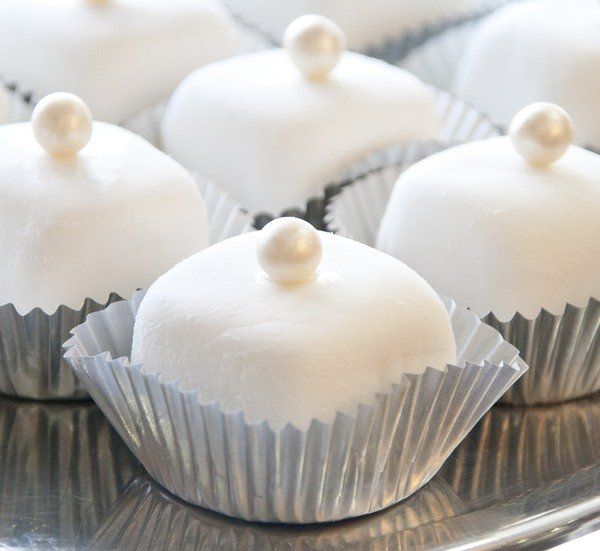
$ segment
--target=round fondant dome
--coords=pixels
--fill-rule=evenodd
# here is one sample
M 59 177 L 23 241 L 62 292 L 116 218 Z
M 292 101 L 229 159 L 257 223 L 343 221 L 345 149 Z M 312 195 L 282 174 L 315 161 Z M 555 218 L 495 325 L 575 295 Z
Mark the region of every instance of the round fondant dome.
M 532 318 L 543 308 L 557 314 L 563 312 L 566 301 L 581 307 L 592 297 L 600 297 L 600 156 L 572 145 L 563 157 L 551 165 L 537 166 L 528 163 L 514 148 L 509 137 L 500 137 L 458 146 L 424 159 L 403 173 L 395 186 L 380 227 L 377 247 L 405 262 L 423 276 L 440 293 L 448 296 L 482 316 L 491 311 L 500 319 L 508 319 L 517 311 Z
M 128 297 L 138 288 L 148 286 L 159 276 L 178 262 L 206 246 L 206 213 L 202 196 L 190 175 L 177 163 L 139 137 L 121 128 L 104 123 L 93 123 L 68 93 L 49 96 L 60 101 L 41 101 L 32 122 L 0 126 L 0 256 L 0 304 L 12 303 L 22 314 L 38 306 L 49 314 L 62 304 L 78 309 L 87 296 L 101 303 L 112 291 Z M 70 132 L 59 125 L 61 112 L 69 116 Z
M 455 360 L 456 350 L 449 315 L 438 296 L 422 278 L 402 263 L 367 246 L 331 234 L 295 227 L 296 247 L 281 237 L 280 224 L 290 224 L 289 219 L 280 219 L 263 230 L 227 240 L 185 260 L 155 282 L 147 292 L 136 317 L 131 362 L 142 364 L 146 373 L 160 373 L 163 381 L 178 380 L 182 390 L 198 390 L 200 402 L 219 401 L 225 412 L 242 410 L 248 422 L 268 421 L 275 430 L 289 423 L 305 430 L 313 418 L 332 423 L 337 411 L 354 414 L 359 404 L 374 404 L 376 393 L 389 393 L 391 383 L 399 383 L 403 373 L 421 373 L 429 366 L 441 369 Z M 295 283 L 279 283 L 280 266 L 295 262 L 301 273 Z M 322 259 L 315 274 L 306 273 L 307 262 L 314 270 L 322 253 Z M 323 248 L 316 245 L 310 231 L 319 237 Z M 271 247 L 280 247 L 280 255 L 274 255 Z M 273 231 L 266 239 L 263 232 Z
M 580 145 L 600 146 L 600 112 L 597 108 L 600 86 L 600 3 L 596 0 L 532 0 L 513 3 L 492 14 L 481 25 L 467 49 L 458 72 L 455 88 L 457 95 L 491 117 L 493 122 L 507 127 L 515 112 L 530 103 L 544 101 L 556 103 L 566 109 L 573 119 L 576 128 L 575 141 Z

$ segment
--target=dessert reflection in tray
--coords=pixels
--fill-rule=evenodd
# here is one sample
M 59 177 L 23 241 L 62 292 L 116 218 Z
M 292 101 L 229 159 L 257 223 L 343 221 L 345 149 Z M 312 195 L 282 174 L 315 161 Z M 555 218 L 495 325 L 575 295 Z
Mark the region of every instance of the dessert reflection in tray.
M 2 397 L 0 401 L 0 546 L 5 545 L 41 548 L 70 547 L 85 544 L 126 487 L 133 475 L 141 473 L 141 467 L 95 405 L 90 402 L 71 404 L 36 403 Z
M 0 401 L 0 544 L 54 548 L 90 546 L 97 549 L 190 549 L 268 549 L 399 548 L 432 549 L 474 541 L 489 533 L 501 534 L 507 542 L 515 542 L 524 520 L 536 515 L 542 520 L 547 516 L 552 526 L 559 526 L 556 515 L 575 505 L 585 510 L 600 490 L 600 399 L 599 395 L 557 406 L 538 408 L 494 407 L 455 451 L 438 475 L 411 498 L 378 514 L 344 522 L 304 527 L 277 526 L 236 521 L 183 503 L 149 478 L 93 404 L 59 405 L 26 402 L 5 398 Z

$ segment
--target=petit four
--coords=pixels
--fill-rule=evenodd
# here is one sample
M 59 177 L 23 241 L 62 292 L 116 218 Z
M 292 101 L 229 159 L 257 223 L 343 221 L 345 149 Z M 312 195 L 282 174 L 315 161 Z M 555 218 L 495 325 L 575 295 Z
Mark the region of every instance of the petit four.
M 493 122 L 506 128 L 515 112 L 532 102 L 548 101 L 558 104 L 569 112 L 575 124 L 575 143 L 582 146 L 600 147 L 600 111 L 597 107 L 600 88 L 600 3 L 596 0 L 531 0 L 512 3 L 489 16 L 476 31 L 469 43 L 460 63 L 455 85 L 456 94 L 490 116 Z
M 385 393 L 406 373 L 421 374 L 430 366 L 442 370 L 456 359 L 456 348 L 449 315 L 440 299 L 421 277 L 397 260 L 362 244 L 323 232 L 298 219 L 284 218 L 271 222 L 262 230 L 227 240 L 187 259 L 158 279 L 147 292 L 137 313 L 132 346 L 132 363 L 142 364 L 144 373 L 161 373 L 161 381 L 178 381 L 180 390 L 199 390 L 200 402 L 218 401 L 226 412 L 241 410 L 248 422 L 266 421 L 276 430 L 289 423 L 304 431 L 314 418 L 324 422 L 333 422 L 337 411 L 355 415 L 358 404 L 372 404 L 377 393 Z
M 556 314 L 562 313 L 567 303 L 584 307 L 591 297 L 600 296 L 600 156 L 576 146 L 570 146 L 573 136 L 573 125 L 567 113 L 557 105 L 538 103 L 527 107 L 514 117 L 509 136 L 473 142 L 448 149 L 419 162 L 404 172 L 396 184 L 380 226 L 377 247 L 405 262 L 428 280 L 437 291 L 472 309 L 481 317 L 491 312 L 499 319 L 507 320 L 517 312 L 527 317 L 536 317 L 542 308 Z
M 225 9 L 214 0 L 3 0 L 0 4 L 0 73 L 7 82 L 18 84 L 21 89 L 32 91 L 35 100 L 51 92 L 66 91 L 79 95 L 89 105 L 97 120 L 120 123 L 168 98 L 181 79 L 201 65 L 232 55 L 237 47 L 237 31 Z
M 206 246 L 206 211 L 202 197 L 192 178 L 184 168 L 142 139 L 126 130 L 106 123 L 94 122 L 86 104 L 74 94 L 54 93 L 38 102 L 30 122 L 0 126 L 0 252 L 4 261 L 0 264 L 0 304 L 12 303 L 22 315 L 37 307 L 50 314 L 62 304 L 78 309 L 87 297 L 104 302 L 112 292 L 128 297 L 138 288 L 147 286 L 176 263 Z
M 299 205 L 344 169 L 372 151 L 393 144 L 438 137 L 442 123 L 436 112 L 434 92 L 411 74 L 383 62 L 354 53 L 342 52 L 344 41 L 342 33 L 331 21 L 319 16 L 305 16 L 291 24 L 286 34 L 285 48 L 244 55 L 208 65 L 192 73 L 178 88 L 167 106 L 162 125 L 162 139 L 164 150 L 189 169 L 213 180 L 251 211 L 269 210 L 274 211 Z

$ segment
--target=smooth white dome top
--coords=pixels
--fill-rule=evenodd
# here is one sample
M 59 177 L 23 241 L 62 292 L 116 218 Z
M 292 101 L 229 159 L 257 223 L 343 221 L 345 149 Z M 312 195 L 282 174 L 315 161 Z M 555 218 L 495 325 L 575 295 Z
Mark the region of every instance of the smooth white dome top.
M 138 136 L 118 127 L 103 123 L 94 123 L 91 140 L 80 152 L 69 155 L 51 155 L 37 143 L 30 122 L 0 126 L 0 304 L 11 303 L 23 314 L 37 306 L 51 314 L 61 303 L 78 310 L 86 297 L 104 302 L 112 291 L 128 297 L 138 288 L 149 286 L 156 278 L 181 260 L 206 246 L 206 212 L 202 197 L 190 175 L 178 164 Z
M 214 0 L 3 0 L 0 4 L 0 72 L 6 81 L 18 83 L 23 90 L 32 90 L 37 100 L 50 92 L 67 91 L 79 95 L 89 106 L 96 120 L 120 123 L 166 99 L 182 79 L 197 67 L 234 54 L 237 47 L 237 32 L 225 9 Z
M 439 293 L 449 296 L 482 316 L 491 311 L 501 319 L 509 319 L 516 311 L 533 318 L 542 307 L 554 313 L 562 313 L 566 302 L 581 306 L 585 305 L 590 297 L 600 298 L 600 156 L 572 145 L 564 156 L 551 165 L 539 167 L 527 163 L 514 149 L 509 137 L 500 137 L 454 147 L 419 162 L 402 174 L 395 187 L 381 224 L 377 247 L 405 262 L 426 278 Z
M 572 117 L 576 131 L 575 140 L 577 144 L 600 146 L 600 110 L 597 106 L 600 95 L 600 4 L 597 0 L 532 0 L 512 3 L 491 15 L 483 22 L 468 46 L 458 73 L 455 88 L 456 94 L 490 116 L 493 122 L 506 126 L 517 111 L 530 103 L 543 101 L 556 103 L 565 109 Z
M 437 137 L 441 127 L 432 90 L 413 75 L 389 64 L 358 54 L 345 52 L 331 73 L 319 79 L 310 79 L 301 73 L 283 49 L 272 50 L 241 56 L 208 65 L 196 71 L 183 81 L 169 102 L 162 123 L 162 141 L 165 151 L 189 169 L 215 181 L 245 207 L 255 212 L 265 210 L 273 212 L 300 205 L 310 196 L 321 193 L 322 187 L 350 165 L 375 150 L 394 144 Z
M 289 423 L 305 430 L 313 418 L 326 422 L 332 422 L 337 411 L 355 414 L 358 404 L 374 404 L 376 392 L 390 392 L 390 384 L 399 382 L 403 373 L 421 373 L 429 366 L 442 369 L 455 359 L 456 349 L 448 312 L 429 285 L 404 264 L 365 245 L 323 232 L 317 232 L 322 242 L 322 259 L 315 275 L 302 283 L 286 284 L 277 283 L 261 269 L 256 256 L 262 232 L 255 232 L 227 240 L 187 259 L 156 281 L 147 292 L 138 311 L 133 337 L 132 362 L 142 364 L 145 373 L 162 373 L 161 381 L 178 380 L 183 390 L 198 389 L 201 402 L 219 401 L 224 411 L 243 411 L 248 422 L 267 420 L 275 430 Z M 269 239 L 278 239 L 276 231 Z

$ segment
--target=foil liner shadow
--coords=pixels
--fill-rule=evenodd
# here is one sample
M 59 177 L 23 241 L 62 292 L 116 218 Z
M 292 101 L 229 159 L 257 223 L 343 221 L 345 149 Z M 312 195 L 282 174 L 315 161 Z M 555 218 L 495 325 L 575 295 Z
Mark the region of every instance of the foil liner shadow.
M 76 310 L 63 305 L 59 306 L 55 312 L 49 314 L 38 308 L 21 315 L 11 303 L 0 305 L 0 393 L 18 397 L 42 400 L 73 400 L 90 398 L 87 393 L 62 358 L 62 345 L 69 337 L 71 330 L 85 320 L 88 314 L 103 309 L 108 305 L 124 298 L 113 292 L 103 304 L 87 297 L 80 308 Z M 212 182 L 196 179 L 204 198 L 208 214 L 208 243 L 213 244 L 251 229 L 251 217 L 228 196 L 218 189 Z
M 530 368 L 528 373 L 500 400 L 507 403 L 528 405 L 554 403 L 574 399 L 600 390 L 600 303 L 598 298 L 591 297 L 587 305 L 583 307 L 566 304 L 563 313 L 553 314 L 542 309 L 536 317 L 528 318 L 517 312 L 509 321 L 499 321 L 492 312 L 483 318 L 484 323 L 491 325 L 509 342 L 517 348 Z M 372 173 L 348 186 L 329 203 L 326 218 L 327 230 L 354 239 L 371 246 L 375 246 L 378 229 L 397 177 L 411 163 L 404 163 L 397 171 L 387 170 Z
M 326 229 L 325 217 L 327 206 L 333 197 L 345 186 L 365 174 L 427 155 L 454 144 L 481 139 L 498 135 L 497 129 L 490 123 L 488 119 L 462 100 L 445 91 L 434 89 L 436 97 L 436 110 L 442 122 L 442 127 L 439 139 L 433 139 L 388 147 L 372 152 L 342 172 L 331 182 L 325 185 L 321 196 L 309 198 L 303 207 L 294 207 L 283 210 L 278 216 L 268 213 L 259 213 L 254 216 L 254 228 L 261 229 L 268 223 L 279 216 L 292 216 L 304 219 L 318 229 Z
M 129 360 L 134 322 L 144 292 L 137 293 L 131 301 L 121 301 L 89 317 L 86 322 L 73 330 L 73 336 L 65 345 L 65 357 L 83 384 L 150 475 L 175 495 L 188 502 L 237 518 L 270 522 L 301 523 L 325 522 L 358 516 L 383 509 L 411 495 L 433 477 L 448 456 L 496 400 L 528 369 L 516 350 L 470 312 L 446 300 L 457 342 L 458 365 L 448 365 L 446 371 L 429 368 L 421 375 L 407 375 L 386 394 L 377 395 L 376 406 L 358 406 L 356 416 L 339 413 L 331 425 L 314 420 L 306 432 L 288 425 L 279 431 L 272 431 L 267 423 L 247 424 L 242 412 L 224 413 L 217 402 L 201 404 L 197 392 L 181 392 L 176 382 L 162 383 L 158 374 L 144 374 L 139 365 L 131 365 Z

